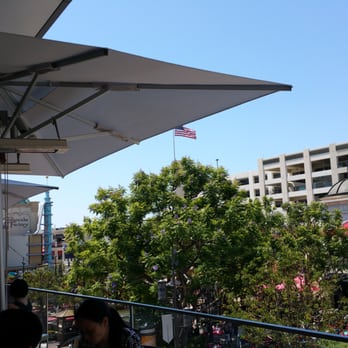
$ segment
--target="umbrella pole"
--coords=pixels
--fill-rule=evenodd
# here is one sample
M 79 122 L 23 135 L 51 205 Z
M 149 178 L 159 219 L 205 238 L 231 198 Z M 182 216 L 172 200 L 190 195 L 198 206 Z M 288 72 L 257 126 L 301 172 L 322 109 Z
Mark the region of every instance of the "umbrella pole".
M 6 305 L 6 298 L 7 300 L 6 291 L 5 276 L 6 268 L 7 248 L 7 244 L 6 242 L 4 226 L 3 206 L 3 194 L 1 182 L 1 174 L 0 177 L 0 308 L 1 310 L 5 310 L 7 306 Z

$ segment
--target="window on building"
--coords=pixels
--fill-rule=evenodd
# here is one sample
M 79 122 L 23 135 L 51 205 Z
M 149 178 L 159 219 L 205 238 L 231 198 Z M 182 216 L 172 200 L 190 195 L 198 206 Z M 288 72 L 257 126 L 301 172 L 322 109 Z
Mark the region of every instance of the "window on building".
M 291 182 L 289 182 L 289 192 L 292 191 L 302 191 L 306 190 L 306 187 L 305 180 L 295 180 Z
M 305 172 L 304 168 L 304 164 L 298 164 L 296 165 L 292 165 L 287 167 L 288 174 L 291 176 L 304 174 Z
M 266 166 L 274 166 L 279 165 L 279 159 L 278 157 L 276 158 L 272 158 L 263 160 L 263 165 Z
M 282 193 L 281 186 L 280 185 L 278 186 L 274 186 L 273 189 L 273 194 L 277 194 Z
M 312 170 L 313 172 L 317 172 L 326 170 L 330 170 L 331 169 L 330 158 L 326 159 L 315 161 L 312 162 Z
M 248 185 L 249 183 L 249 178 L 239 178 L 238 180 L 240 185 Z
M 260 190 L 259 189 L 255 189 L 254 192 L 255 196 L 258 197 L 260 196 Z
M 342 144 L 340 144 L 336 146 L 336 150 L 338 151 L 343 150 L 347 150 L 348 148 L 348 144 L 346 143 Z
M 316 150 L 311 150 L 310 153 L 311 156 L 318 155 L 327 154 L 329 150 L 326 146 L 325 148 L 315 149 Z
M 348 178 L 348 173 L 343 173 L 339 174 L 339 178 L 338 176 L 339 181 L 344 179 Z
M 297 154 L 286 155 L 285 158 L 286 161 L 297 160 L 302 160 L 303 158 L 303 154 L 301 153 L 295 153 Z
M 303 198 L 304 199 L 299 199 L 295 200 L 296 203 L 300 203 L 307 204 L 307 200 Z
M 259 176 L 253 176 L 253 182 L 255 183 L 259 183 Z
M 337 166 L 340 167 L 348 167 L 348 155 L 343 155 L 345 156 L 338 156 L 337 159 Z
M 274 201 L 275 207 L 280 208 L 282 205 L 282 200 L 276 200 Z
M 332 185 L 332 180 L 331 176 L 321 176 L 323 177 L 313 178 L 313 188 L 320 188 L 331 187 Z

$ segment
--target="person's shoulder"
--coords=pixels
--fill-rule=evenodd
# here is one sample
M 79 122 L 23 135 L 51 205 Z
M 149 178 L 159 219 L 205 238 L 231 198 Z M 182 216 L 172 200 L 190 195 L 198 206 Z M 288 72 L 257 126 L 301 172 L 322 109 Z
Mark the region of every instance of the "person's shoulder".
M 14 301 L 13 303 L 9 304 L 8 308 L 11 309 L 19 309 L 21 310 L 32 311 L 32 306 L 30 302 L 27 303 L 29 304 L 25 304 L 19 301 Z
M 18 306 L 17 306 L 13 303 L 11 303 L 8 305 L 8 309 L 19 309 Z

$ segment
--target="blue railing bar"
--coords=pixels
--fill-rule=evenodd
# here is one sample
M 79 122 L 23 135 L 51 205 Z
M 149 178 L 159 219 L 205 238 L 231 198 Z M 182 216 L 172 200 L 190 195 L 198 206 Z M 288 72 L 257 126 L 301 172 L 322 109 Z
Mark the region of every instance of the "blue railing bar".
M 348 343 L 348 337 L 335 334 L 307 329 L 293 327 L 276 324 L 266 323 L 258 321 L 242 319 L 194 311 L 161 306 L 121 300 L 117 300 L 104 297 L 91 296 L 87 295 L 43 289 L 29 287 L 30 290 L 58 295 L 82 298 L 86 299 L 89 298 L 99 299 L 105 301 L 132 307 L 133 306 L 147 308 L 160 311 L 169 312 L 185 315 L 202 317 L 220 321 L 229 321 L 238 326 L 249 326 L 288 333 L 301 335 L 323 339 L 338 341 Z

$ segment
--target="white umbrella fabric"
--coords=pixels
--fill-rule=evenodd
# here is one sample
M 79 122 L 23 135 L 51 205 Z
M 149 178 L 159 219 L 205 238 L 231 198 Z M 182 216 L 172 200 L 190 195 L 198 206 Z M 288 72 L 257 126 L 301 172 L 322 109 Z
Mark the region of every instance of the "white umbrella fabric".
M 1 2 L 0 17 L 0 32 L 7 32 L 37 37 L 41 37 L 45 34 L 55 21 L 72 0 L 9 0 Z
M 189 123 L 255 99 L 280 91 L 291 91 L 290 85 L 271 82 L 201 70 L 146 58 L 109 49 L 55 41 L 8 33 L 0 33 L 0 45 L 2 51 L 0 57 L 0 156 L 0 171 L 11 172 L 10 167 L 25 164 L 30 165 L 30 173 L 35 175 L 64 176 L 101 158 L 181 125 Z M 50 154 L 40 150 L 40 146 L 32 147 L 32 140 L 60 139 L 67 142 L 68 149 L 66 153 L 55 152 L 52 147 Z M 0 274 L 4 277 L 4 250 L 0 247 Z M 1 277 L 0 294 L 3 307 L 5 304 L 5 288 Z
M 30 164 L 32 174 L 56 176 L 63 177 L 69 173 L 112 153 L 174 128 L 278 91 L 289 91 L 291 86 L 282 84 L 201 70 L 146 58 L 108 49 L 41 39 L 5 33 L 0 33 L 0 44 L 2 48 L 0 59 L 0 110 L 3 110 L 0 139 L 11 138 L 66 139 L 69 150 L 65 153 L 40 154 L 22 153 L 19 159 L 16 153 L 8 154 L 7 163 L 21 162 Z
M 1 179 L 1 188 L 2 196 L 3 200 L 2 205 L 3 208 L 9 208 L 18 203 L 33 196 L 49 191 L 49 190 L 58 189 L 58 187 L 39 184 L 6 179 Z

